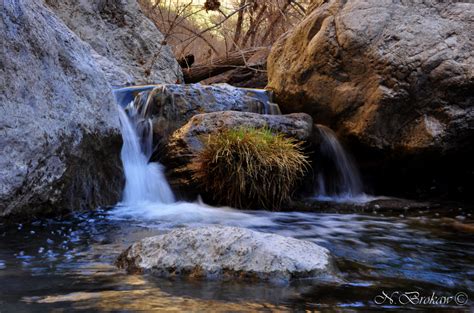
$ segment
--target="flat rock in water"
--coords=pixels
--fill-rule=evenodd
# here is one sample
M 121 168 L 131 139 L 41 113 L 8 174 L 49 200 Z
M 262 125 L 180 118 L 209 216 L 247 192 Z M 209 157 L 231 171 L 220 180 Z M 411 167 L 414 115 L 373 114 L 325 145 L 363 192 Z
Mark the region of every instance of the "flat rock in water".
M 338 281 L 335 268 L 328 250 L 311 242 L 273 234 L 263 233 L 242 228 L 223 226 L 208 226 L 204 227 L 175 229 L 166 234 L 143 239 L 131 246 L 118 257 L 117 266 L 126 270 L 130 273 L 150 273 L 165 277 L 179 275 L 197 278 L 241 278 L 284 282 L 293 279 L 310 277 L 319 281 Z

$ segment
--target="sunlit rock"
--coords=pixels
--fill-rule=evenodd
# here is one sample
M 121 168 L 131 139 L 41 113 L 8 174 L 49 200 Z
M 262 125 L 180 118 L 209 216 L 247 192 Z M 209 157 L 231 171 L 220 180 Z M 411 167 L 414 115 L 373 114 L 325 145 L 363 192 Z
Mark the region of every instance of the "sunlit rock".
M 311 114 L 320 121 L 327 122 L 338 132 L 355 136 L 371 147 L 414 150 L 431 148 L 446 149 L 454 148 L 474 132 L 474 99 L 471 91 L 474 87 L 474 43 L 466 29 L 473 29 L 474 4 L 464 2 L 449 3 L 418 1 L 388 1 L 333 0 L 320 2 L 297 27 L 273 46 L 269 59 L 269 87 L 275 91 L 283 111 L 303 111 Z
M 349 142 L 360 154 L 378 180 L 373 185 L 385 184 L 389 175 L 395 186 L 389 186 L 390 192 L 403 185 L 406 189 L 417 190 L 418 185 L 407 185 L 407 181 L 414 182 L 423 180 L 424 188 L 430 189 L 443 175 L 450 179 L 443 188 L 459 189 L 459 180 L 472 181 L 472 174 L 459 177 L 460 173 L 472 173 L 472 138 L 474 134 L 474 42 L 468 29 L 473 29 L 474 4 L 469 1 L 443 2 L 439 1 L 343 0 L 315 1 L 306 18 L 297 26 L 274 44 L 268 60 L 269 88 L 273 89 L 283 112 L 305 112 L 311 114 L 317 123 L 322 123 L 334 129 L 343 140 Z M 393 160 L 405 162 L 387 165 Z M 381 166 L 386 166 L 390 170 L 382 170 Z M 447 157 L 440 162 L 440 156 Z

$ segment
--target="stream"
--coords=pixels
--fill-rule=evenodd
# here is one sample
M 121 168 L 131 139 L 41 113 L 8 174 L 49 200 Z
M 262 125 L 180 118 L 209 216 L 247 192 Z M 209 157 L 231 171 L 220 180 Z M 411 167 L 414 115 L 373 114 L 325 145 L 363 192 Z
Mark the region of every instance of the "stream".
M 201 202 L 187 202 L 177 201 L 166 180 L 161 163 L 149 162 L 152 151 L 153 134 L 151 122 L 137 106 L 131 101 L 126 108 L 118 106 L 124 144 L 121 154 L 126 180 L 122 201 L 115 206 L 86 213 L 74 213 L 66 217 L 50 219 L 43 218 L 22 224 L 0 221 L 0 312 L 139 311 L 195 311 L 228 312 L 281 311 L 364 312 L 383 309 L 402 312 L 428 309 L 432 312 L 467 312 L 474 309 L 472 298 L 474 287 L 474 233 L 452 228 L 457 219 L 447 219 L 440 216 L 410 216 L 399 214 L 386 217 L 382 209 L 375 213 L 314 213 L 293 212 L 244 211 L 224 207 L 218 208 L 209 206 Z M 242 227 L 311 241 L 329 249 L 341 274 L 341 283 L 323 283 L 305 279 L 279 285 L 265 282 L 231 281 L 200 281 L 189 278 L 159 278 L 146 275 L 128 275 L 113 265 L 118 255 L 133 243 L 143 238 L 163 233 L 173 228 L 198 226 L 218 224 Z M 351 200 L 370 201 L 371 197 L 362 193 L 361 181 L 355 166 L 338 141 L 334 133 L 323 126 L 318 126 L 323 136 L 326 158 L 335 163 L 334 170 L 321 174 L 318 180 L 318 191 L 312 201 L 342 201 Z M 391 302 L 388 296 L 406 294 L 451 299 L 445 303 L 430 304 Z M 464 223 L 472 222 L 471 212 L 460 209 L 454 216 Z
M 89 311 L 105 310 L 112 311 L 156 310 L 189 311 L 238 311 L 309 310 L 334 311 L 334 307 L 365 313 L 368 309 L 397 308 L 401 311 L 422 309 L 428 307 L 434 312 L 467 312 L 474 307 L 455 305 L 435 306 L 375 304 L 373 299 L 384 291 L 415 291 L 428 296 L 434 292 L 438 295 L 453 296 L 462 291 L 471 296 L 474 289 L 474 235 L 455 231 L 444 226 L 442 218 L 408 217 L 385 217 L 378 215 L 309 213 L 244 212 L 227 209 L 207 208 L 192 215 L 179 214 L 179 206 L 169 210 L 158 219 L 154 215 L 147 218 L 130 215 L 133 210 L 124 208 L 104 209 L 89 213 L 76 214 L 60 219 L 40 219 L 27 224 L 0 224 L 0 312 L 33 312 L 82 310 Z M 112 265 L 119 253 L 139 239 L 161 233 L 174 227 L 192 226 L 210 223 L 205 221 L 210 215 L 220 217 L 210 222 L 248 227 L 254 229 L 312 241 L 329 249 L 335 257 L 345 283 L 338 286 L 317 286 L 306 280 L 293 282 L 288 285 L 274 285 L 267 283 L 200 281 L 189 279 L 168 279 L 126 274 Z

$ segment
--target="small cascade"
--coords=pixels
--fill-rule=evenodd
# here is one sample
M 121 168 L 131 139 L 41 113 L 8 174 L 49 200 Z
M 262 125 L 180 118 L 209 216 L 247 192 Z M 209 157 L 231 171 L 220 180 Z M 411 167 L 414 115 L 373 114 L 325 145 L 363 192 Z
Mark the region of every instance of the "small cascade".
M 352 199 L 359 199 L 365 197 L 363 190 L 363 186 L 360 174 L 355 163 L 338 140 L 336 134 L 328 127 L 321 125 L 316 125 L 321 135 L 320 156 L 320 167 L 317 177 L 317 186 L 316 195 L 319 200 L 349 201 Z
M 125 174 L 126 182 L 121 205 L 129 206 L 144 202 L 159 204 L 172 204 L 177 202 L 165 177 L 163 166 L 157 162 L 150 162 L 159 138 L 185 123 L 189 118 L 198 113 L 230 110 L 247 111 L 264 114 L 280 114 L 279 106 L 272 102 L 272 91 L 257 89 L 238 88 L 225 84 L 220 84 L 209 86 L 198 84 L 185 85 L 177 84 L 162 84 L 156 85 L 132 86 L 114 89 L 114 94 L 119 112 L 123 141 L 121 156 Z M 158 137 L 154 139 L 154 130 L 158 132 Z
M 114 93 L 117 103 L 123 107 L 127 106 L 130 102 L 135 101 L 137 109 L 143 112 L 142 106 L 146 105 L 150 111 L 146 112 L 157 118 L 162 118 L 168 121 L 172 121 L 187 120 L 196 114 L 230 110 L 275 115 L 281 114 L 279 107 L 273 100 L 273 94 L 270 90 L 234 87 L 227 84 L 216 84 L 212 85 L 190 84 L 186 85 L 180 84 L 159 84 L 155 85 L 132 86 L 115 89 Z
M 177 201 L 166 179 L 163 166 L 157 162 L 150 162 L 150 158 L 153 152 L 153 130 L 151 118 L 149 97 L 140 96 L 142 92 L 146 92 L 155 89 L 147 86 L 127 87 L 126 91 L 119 89 L 116 96 L 123 141 L 121 156 L 126 181 L 121 202 L 116 205 L 114 209 L 107 212 L 112 219 L 125 220 L 137 219 L 142 220 L 159 220 L 163 225 L 200 224 L 217 224 L 224 223 L 228 225 L 247 227 L 269 226 L 274 224 L 268 218 L 249 215 L 226 207 L 211 207 L 199 200 L 195 202 L 187 202 Z M 134 93 L 134 99 L 130 97 L 129 92 Z M 127 105 L 124 101 L 132 99 Z
M 151 122 L 131 103 L 125 109 L 118 105 L 119 114 L 123 143 L 121 155 L 126 181 L 122 202 L 124 204 L 134 204 L 142 202 L 169 203 L 173 203 L 175 199 L 170 187 L 165 178 L 162 165 L 154 162 L 148 162 L 153 151 L 152 143 L 153 133 Z

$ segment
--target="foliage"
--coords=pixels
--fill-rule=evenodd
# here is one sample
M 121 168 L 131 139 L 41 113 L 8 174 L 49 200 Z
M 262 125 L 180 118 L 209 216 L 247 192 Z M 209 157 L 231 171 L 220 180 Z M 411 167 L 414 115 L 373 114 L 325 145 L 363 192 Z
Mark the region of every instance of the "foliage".
M 213 195 L 215 200 L 220 204 L 243 208 L 260 208 L 277 210 L 289 199 L 299 179 L 303 177 L 309 165 L 308 161 L 301 148 L 301 143 L 294 139 L 285 137 L 281 134 L 272 132 L 269 128 L 256 128 L 241 127 L 223 131 L 216 134 L 209 135 L 205 147 L 194 159 L 192 166 L 195 174 L 193 178 L 203 185 L 207 192 Z

